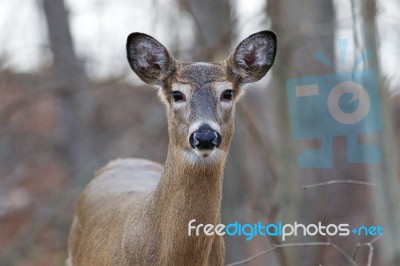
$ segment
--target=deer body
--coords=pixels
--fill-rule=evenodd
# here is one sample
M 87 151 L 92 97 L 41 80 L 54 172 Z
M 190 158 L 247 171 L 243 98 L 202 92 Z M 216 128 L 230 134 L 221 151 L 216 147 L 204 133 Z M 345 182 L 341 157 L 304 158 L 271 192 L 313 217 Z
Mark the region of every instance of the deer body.
M 130 34 L 127 44 L 128 60 L 132 68 L 143 81 L 160 86 L 159 93 L 167 108 L 169 139 L 168 153 L 164 167 L 151 161 L 140 159 L 121 159 L 112 162 L 98 171 L 95 177 L 81 194 L 78 200 L 74 221 L 70 232 L 68 265 L 224 265 L 224 243 L 222 237 L 215 235 L 189 236 L 187 228 L 189 220 L 195 219 L 199 223 L 216 225 L 220 223 L 223 173 L 226 158 L 233 132 L 234 104 L 241 92 L 241 84 L 259 80 L 272 65 L 276 54 L 276 38 L 272 32 L 264 31 L 252 35 L 242 42 L 229 58 L 219 63 L 183 63 L 175 60 L 162 45 L 148 35 L 137 33 Z

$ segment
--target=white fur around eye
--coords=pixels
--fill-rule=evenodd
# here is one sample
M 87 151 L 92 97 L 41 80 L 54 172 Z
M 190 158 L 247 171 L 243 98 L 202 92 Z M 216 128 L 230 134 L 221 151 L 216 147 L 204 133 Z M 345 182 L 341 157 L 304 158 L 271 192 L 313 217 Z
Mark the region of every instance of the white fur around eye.
M 214 88 L 216 96 L 219 100 L 220 98 L 221 106 L 224 108 L 228 108 L 232 106 L 234 101 L 234 99 L 230 100 L 232 101 L 227 101 L 221 100 L 222 94 L 227 90 L 232 90 L 233 88 L 233 87 L 232 83 L 228 82 L 217 82 L 214 84 Z M 236 96 L 235 93 L 236 93 L 234 90 L 234 97 Z
M 174 83 L 171 88 L 173 92 L 174 91 L 179 91 L 184 95 L 185 99 L 185 101 L 178 101 L 176 102 L 172 101 L 172 103 L 173 107 L 177 108 L 181 108 L 184 107 L 190 98 L 191 96 L 191 86 L 187 84 L 178 83 Z
M 176 109 L 180 109 L 186 106 L 186 101 L 176 101 L 178 102 L 172 101 L 172 106 Z

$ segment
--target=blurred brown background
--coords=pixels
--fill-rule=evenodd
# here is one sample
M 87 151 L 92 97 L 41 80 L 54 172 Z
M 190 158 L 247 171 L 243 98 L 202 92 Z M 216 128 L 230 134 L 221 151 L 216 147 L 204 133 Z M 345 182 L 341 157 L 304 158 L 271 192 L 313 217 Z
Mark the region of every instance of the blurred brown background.
M 177 59 L 184 61 L 210 61 L 224 59 L 242 38 L 260 30 L 271 29 L 278 35 L 278 55 L 272 71 L 262 81 L 251 85 L 237 108 L 236 131 L 225 173 L 223 199 L 223 224 L 238 221 L 242 223 L 271 222 L 334 223 L 348 223 L 355 226 L 379 224 L 384 227 L 385 236 L 373 243 L 374 251 L 372 265 L 400 265 L 400 215 L 398 153 L 399 149 L 400 117 L 399 79 L 400 5 L 397 0 L 271 0 L 267 1 L 159 0 L 146 1 L 110 0 L 0 0 L 0 265 L 63 265 L 66 257 L 68 231 L 72 221 L 75 199 L 100 166 L 117 157 L 143 157 L 162 163 L 166 156 L 167 140 L 166 120 L 163 108 L 156 96 L 156 91 L 139 80 L 129 68 L 125 55 L 125 39 L 130 32 L 139 31 L 152 35 L 167 47 Z M 349 55 L 355 57 L 361 50 L 370 49 L 376 54 L 364 65 L 376 70 L 379 76 L 379 90 L 384 130 L 368 138 L 382 151 L 382 162 L 376 165 L 346 164 L 346 136 L 334 138 L 334 166 L 330 169 L 299 169 L 296 159 L 299 151 L 319 145 L 318 141 L 303 143 L 292 141 L 285 84 L 286 79 L 332 73 L 332 69 L 315 60 L 315 52 L 321 51 L 334 61 L 338 60 L 336 40 L 347 38 L 351 44 Z M 332 247 L 315 246 L 277 249 L 252 261 L 247 265 L 350 265 L 349 261 Z M 257 237 L 249 242 L 243 237 L 226 237 L 226 263 L 241 260 L 280 243 L 278 238 Z M 350 236 L 346 237 L 292 237 L 287 242 L 304 243 L 312 241 L 331 241 L 352 258 L 359 242 L 368 242 L 374 238 Z M 331 180 L 354 180 L 372 183 L 377 186 L 337 184 L 305 189 L 301 187 Z M 356 263 L 363 266 L 368 263 L 368 246 L 357 252 Z

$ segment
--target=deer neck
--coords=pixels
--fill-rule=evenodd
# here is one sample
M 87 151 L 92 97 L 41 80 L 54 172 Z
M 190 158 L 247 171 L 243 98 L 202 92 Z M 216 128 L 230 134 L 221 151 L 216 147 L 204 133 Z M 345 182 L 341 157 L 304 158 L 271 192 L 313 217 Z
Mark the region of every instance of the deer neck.
M 217 222 L 219 216 L 222 193 L 223 170 L 225 162 L 225 158 L 212 163 L 210 162 L 202 164 L 198 163 L 194 164 L 187 161 L 182 152 L 171 147 L 169 147 L 166 161 L 164 171 L 158 186 L 155 191 L 154 197 L 158 199 L 160 204 L 164 207 L 171 208 L 178 211 L 179 215 L 174 217 L 167 214 L 170 217 L 181 220 L 182 218 L 199 219 L 203 222 Z
M 193 256 L 198 261 L 206 260 L 209 255 L 214 238 L 209 236 L 205 236 L 203 232 L 198 236 L 188 236 L 188 224 L 190 220 L 196 219 L 196 224 L 218 224 L 220 220 L 221 199 L 222 195 L 223 168 L 225 163 L 225 157 L 214 163 L 194 164 L 190 163 L 184 158 L 183 153 L 170 146 L 168 150 L 164 171 L 158 186 L 154 192 L 153 205 L 153 210 L 157 213 L 158 221 L 160 224 L 159 231 L 161 242 L 165 241 L 169 244 L 164 243 L 161 245 L 163 249 L 161 259 L 167 257 L 170 259 L 176 255 L 177 250 L 179 250 L 179 255 L 176 259 Z

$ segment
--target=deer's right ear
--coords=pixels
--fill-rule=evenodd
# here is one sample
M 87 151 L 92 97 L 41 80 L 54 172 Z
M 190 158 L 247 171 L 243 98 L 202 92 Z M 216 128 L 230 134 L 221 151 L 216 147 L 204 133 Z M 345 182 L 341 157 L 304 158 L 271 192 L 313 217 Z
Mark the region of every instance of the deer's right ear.
M 156 40 L 150 36 L 142 33 L 132 33 L 128 36 L 126 45 L 128 62 L 135 73 L 145 82 L 149 84 L 160 85 L 162 81 L 170 76 L 174 69 L 174 60 L 165 47 Z

